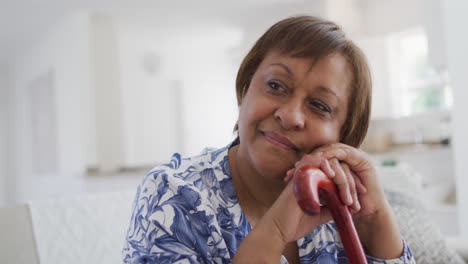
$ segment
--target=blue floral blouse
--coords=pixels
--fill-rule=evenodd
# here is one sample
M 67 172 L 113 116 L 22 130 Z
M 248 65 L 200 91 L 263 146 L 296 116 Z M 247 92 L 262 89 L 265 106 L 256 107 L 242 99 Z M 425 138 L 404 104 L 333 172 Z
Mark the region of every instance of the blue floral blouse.
M 242 241 L 252 229 L 238 202 L 229 169 L 228 154 L 229 145 L 223 148 L 214 150 L 205 149 L 203 153 L 196 157 L 183 158 L 178 154 L 174 154 L 170 163 L 158 166 L 151 170 L 137 189 L 131 220 L 123 250 L 123 263 L 231 263 L 237 249 Z M 332 221 L 318 227 L 305 237 L 297 241 L 301 263 L 348 263 L 336 226 Z M 415 263 L 411 251 L 405 243 L 404 251 L 400 259 L 384 260 L 368 257 L 369 263 Z M 282 257 L 281 263 L 287 263 L 286 259 Z

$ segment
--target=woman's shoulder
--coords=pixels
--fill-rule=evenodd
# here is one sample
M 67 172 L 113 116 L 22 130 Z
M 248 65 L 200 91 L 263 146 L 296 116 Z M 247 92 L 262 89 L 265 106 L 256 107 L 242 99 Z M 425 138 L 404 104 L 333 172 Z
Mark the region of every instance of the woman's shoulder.
M 227 154 L 228 146 L 216 149 L 212 148 L 206 148 L 199 154 L 195 156 L 184 157 L 179 153 L 174 153 L 169 162 L 155 166 L 145 177 L 141 185 L 143 187 L 152 187 L 157 189 L 157 185 L 164 183 L 173 189 L 177 189 L 181 186 L 195 187 L 201 191 L 211 186 L 206 185 L 207 181 L 211 181 L 215 180 L 219 181 L 230 177 Z
M 197 156 L 185 158 L 178 154 L 174 154 L 170 162 L 156 166 L 146 176 L 143 181 L 138 187 L 135 202 L 136 208 L 147 208 L 143 211 L 151 218 L 159 219 L 158 213 L 164 211 L 173 212 L 174 210 L 191 211 L 213 211 L 212 214 L 220 207 L 233 206 L 237 204 L 237 200 L 228 169 L 227 149 L 219 149 L 209 150 Z

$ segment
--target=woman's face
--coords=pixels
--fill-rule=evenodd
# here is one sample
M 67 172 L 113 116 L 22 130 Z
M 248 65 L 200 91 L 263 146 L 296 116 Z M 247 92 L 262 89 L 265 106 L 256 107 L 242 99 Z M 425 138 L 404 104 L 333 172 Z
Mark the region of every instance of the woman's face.
M 245 162 L 243 166 L 249 166 L 259 174 L 282 179 L 289 168 L 305 154 L 322 145 L 339 141 L 340 131 L 347 115 L 349 90 L 351 75 L 346 59 L 340 54 L 334 53 L 316 62 L 307 59 L 290 57 L 274 52 L 269 52 L 253 76 L 248 90 L 240 105 L 238 122 L 240 142 L 239 151 Z

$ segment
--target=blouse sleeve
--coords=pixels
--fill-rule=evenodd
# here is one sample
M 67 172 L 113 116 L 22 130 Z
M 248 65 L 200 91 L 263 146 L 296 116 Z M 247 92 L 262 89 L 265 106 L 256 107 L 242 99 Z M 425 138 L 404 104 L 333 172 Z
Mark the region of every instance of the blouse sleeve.
M 383 263 L 388 264 L 414 264 L 416 263 L 410 248 L 409 248 L 408 244 L 404 241 L 403 240 L 404 247 L 402 255 L 398 258 L 394 259 L 389 259 L 383 260 L 385 259 L 380 259 L 369 256 L 367 256 L 368 263 L 371 264 Z
M 203 257 L 201 252 L 208 252 L 199 247 L 203 244 L 196 240 L 200 237 L 194 236 L 197 230 L 197 225 L 202 225 L 203 216 L 197 215 L 194 210 L 200 203 L 200 195 L 192 189 L 182 184 L 174 184 L 171 177 L 171 183 L 168 182 L 168 173 L 163 169 L 154 171 L 147 175 L 142 183 L 138 188 L 133 207 L 130 225 L 128 229 L 122 254 L 124 263 L 199 263 Z

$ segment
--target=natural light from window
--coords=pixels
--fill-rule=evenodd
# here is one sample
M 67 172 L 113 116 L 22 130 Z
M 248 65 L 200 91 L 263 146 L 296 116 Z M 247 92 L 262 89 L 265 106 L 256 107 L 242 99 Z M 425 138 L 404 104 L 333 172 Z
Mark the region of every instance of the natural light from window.
M 391 59 L 389 65 L 391 74 L 394 75 L 392 79 L 396 80 L 391 88 L 394 92 L 393 101 L 393 106 L 399 116 L 405 116 L 417 114 L 430 111 L 437 111 L 451 109 L 452 101 L 451 89 L 449 83 L 449 77 L 446 69 L 436 69 L 430 63 L 427 36 L 422 28 L 416 28 L 411 30 L 394 34 L 389 38 L 390 44 Z

